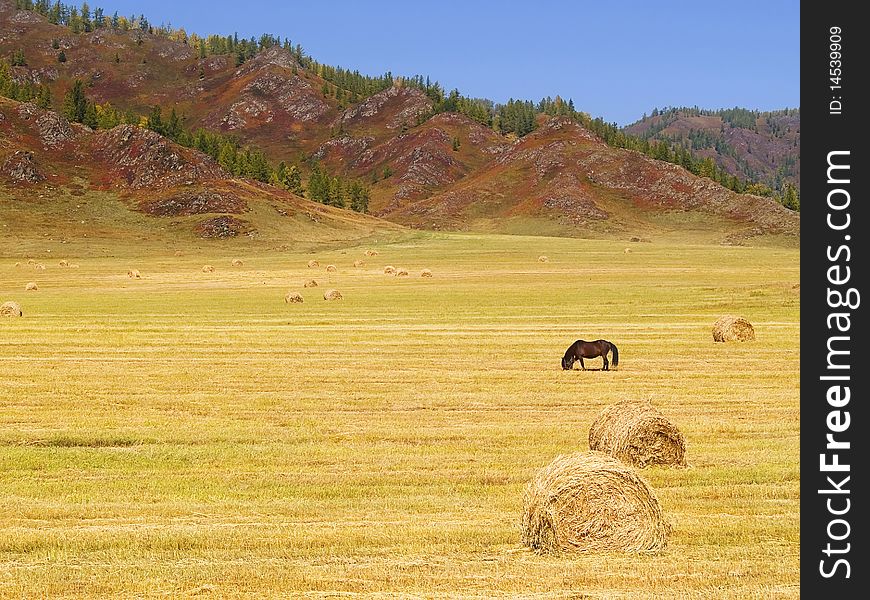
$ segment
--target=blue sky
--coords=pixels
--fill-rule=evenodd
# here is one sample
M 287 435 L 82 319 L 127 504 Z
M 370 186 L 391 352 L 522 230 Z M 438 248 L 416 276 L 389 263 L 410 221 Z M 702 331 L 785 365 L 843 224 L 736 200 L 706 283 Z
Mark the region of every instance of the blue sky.
M 356 69 L 364 73 L 423 74 L 465 94 L 503 102 L 512 97 L 537 100 L 546 95 L 573 98 L 577 108 L 624 126 L 656 107 L 697 105 L 703 108 L 744 107 L 764 110 L 799 106 L 799 2 L 795 0 L 710 2 L 611 0 L 595 2 L 543 0 L 528 2 L 480 0 L 419 2 L 331 0 L 271 2 L 261 0 L 194 2 L 159 0 L 92 0 L 91 6 L 102 6 L 107 14 L 145 14 L 153 24 L 168 23 L 199 34 L 237 32 L 245 38 L 265 32 L 292 39 L 320 62 Z

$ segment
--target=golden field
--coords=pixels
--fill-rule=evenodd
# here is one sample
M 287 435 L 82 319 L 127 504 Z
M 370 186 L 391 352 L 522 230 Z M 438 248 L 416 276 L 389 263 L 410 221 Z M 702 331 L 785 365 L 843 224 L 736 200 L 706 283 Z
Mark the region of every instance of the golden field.
M 0 262 L 0 299 L 21 302 L 25 318 L 0 320 L 0 597 L 21 598 L 262 598 L 792 598 L 799 594 L 799 250 L 482 235 L 416 233 L 382 243 L 299 252 L 207 245 L 175 257 L 169 248 L 132 244 L 112 256 L 71 246 L 69 256 L 39 256 L 44 272 L 26 264 L 36 244 L 16 254 L 5 244 Z M 519 545 L 522 492 L 535 471 L 563 453 L 586 449 L 589 425 L 605 406 L 626 398 L 649 399 L 686 435 L 688 469 L 643 469 L 674 529 L 666 551 L 656 555 L 539 556 Z M 561 353 L 577 338 L 612 340 L 620 350 L 618 370 L 561 371 Z M 744 316 L 755 325 L 757 342 L 719 344 L 712 341 L 711 324 L 726 313 Z M 385 264 L 408 269 L 407 279 L 383 275 Z M 326 303 L 321 294 L 330 287 L 340 290 L 345 299 Z M 304 304 L 284 304 L 287 291 L 302 293 Z M 28 281 L 38 282 L 39 292 L 24 292 Z M 128 269 L 139 269 L 143 279 L 128 279 Z M 80 266 L 62 269 L 60 258 Z M 302 288 L 313 277 L 321 287 Z

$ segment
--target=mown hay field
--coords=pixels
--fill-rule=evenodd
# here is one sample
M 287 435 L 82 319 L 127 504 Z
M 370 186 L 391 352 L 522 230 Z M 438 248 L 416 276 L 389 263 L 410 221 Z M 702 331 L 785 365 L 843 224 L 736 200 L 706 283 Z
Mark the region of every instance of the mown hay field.
M 46 260 L 47 270 L 30 273 L 26 255 L 0 257 L 0 301 L 20 301 L 25 317 L 0 319 L 0 597 L 119 597 L 698 598 L 787 598 L 799 595 L 799 290 L 799 251 L 792 249 L 640 244 L 624 254 L 625 242 L 421 233 L 400 243 L 332 249 L 317 253 L 247 252 L 217 244 L 175 256 L 170 249 L 111 257 L 83 253 Z M 652 467 L 643 470 L 674 530 L 661 554 L 536 555 L 520 544 L 523 490 L 535 472 L 559 455 L 587 449 L 588 427 L 603 408 L 623 399 L 648 399 L 685 434 L 687 468 Z M 601 337 L 617 343 L 621 357 L 616 371 L 561 371 L 560 358 L 571 341 Z M 758 339 L 744 343 L 714 343 L 711 324 L 727 313 L 751 320 Z M 385 264 L 408 269 L 411 278 L 384 275 Z M 351 267 L 370 247 L 380 252 L 361 268 Z M 322 290 L 340 289 L 343 301 L 324 302 Z M 305 303 L 285 304 L 288 289 L 301 292 Z M 73 270 L 56 267 L 62 257 L 81 265 Z M 31 279 L 39 284 L 38 292 L 22 291 Z M 302 288 L 313 277 L 320 287 Z M 142 279 L 126 277 L 135 267 Z

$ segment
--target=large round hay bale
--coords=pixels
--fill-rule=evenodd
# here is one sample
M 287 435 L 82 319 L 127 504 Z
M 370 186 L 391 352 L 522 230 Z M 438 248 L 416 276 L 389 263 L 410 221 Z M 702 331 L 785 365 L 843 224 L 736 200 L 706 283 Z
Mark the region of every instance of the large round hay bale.
M 35 265 L 37 261 L 35 259 L 29 258 L 27 262 L 28 265 Z
M 231 261 L 231 265 L 235 267 L 242 267 L 244 264 L 242 260 L 236 258 Z
M 329 264 L 331 265 L 327 265 L 326 270 L 328 272 L 335 272 L 337 271 L 337 267 L 335 265 Z
M 591 426 L 588 437 L 589 448 L 609 454 L 627 464 L 642 468 L 651 465 L 662 465 L 685 466 L 685 439 L 677 427 L 648 402 L 623 401 L 608 407 L 600 413 Z
M 356 268 L 360 268 L 364 266 L 365 264 L 366 263 L 362 260 L 356 260 L 355 262 L 354 260 L 353 267 Z
M 433 274 L 431 270 L 427 269 L 423 269 L 421 272 L 421 277 L 425 278 L 429 278 L 433 277 Z
M 303 303 L 304 299 L 300 293 L 294 292 L 288 292 L 284 299 L 285 303 Z
M 174 256 L 179 257 L 183 256 L 184 255 L 183 251 L 179 250 L 177 250 L 174 252 Z
M 633 252 L 631 248 L 625 248 L 624 251 L 625 254 L 631 253 Z
M 128 270 L 127 275 L 130 278 L 140 279 L 141 275 L 139 271 L 135 269 L 130 269 L 132 270 Z
M 323 295 L 324 300 L 330 301 L 335 300 L 342 300 L 343 298 L 342 294 L 338 290 L 334 289 L 330 289 L 325 291 Z
M 216 270 L 215 269 L 212 265 L 204 265 L 201 270 L 204 273 L 212 273 Z
M 38 291 L 38 285 L 34 282 L 28 282 L 25 287 L 25 291 Z
M 59 266 L 63 268 L 68 268 L 70 267 L 70 263 L 66 260 L 60 260 L 59 262 Z
M 318 285 L 317 281 L 313 280 L 309 280 L 304 283 L 304 287 L 307 288 L 313 288 L 318 287 Z
M 409 272 L 406 269 L 402 268 L 398 268 L 395 273 L 397 277 L 405 277 L 409 276 Z
M 751 341 L 756 339 L 754 329 L 750 322 L 742 317 L 732 316 L 723 316 L 714 323 L 712 331 L 713 338 L 715 342 L 743 341 Z
M 538 261 L 542 263 L 546 263 L 550 260 L 549 259 L 547 256 L 541 255 L 540 257 L 539 255 Z
M 308 268 L 314 268 L 319 267 L 319 261 L 315 260 L 309 260 L 307 264 Z
M 371 257 L 378 256 L 379 254 L 379 252 L 375 250 L 371 250 L 371 249 L 365 251 L 365 255 Z
M 391 275 L 395 275 L 396 273 L 396 268 L 392 266 L 386 266 L 384 269 L 384 274 Z
M 598 452 L 579 452 L 573 454 L 560 456 L 547 466 L 537 471 L 524 493 L 521 537 L 522 543 L 539 553 L 613 551 L 636 552 L 658 552 L 666 546 L 670 525 L 665 521 L 658 500 L 649 485 L 630 468 L 608 455 Z
M 46 268 L 44 264 L 38 263 L 33 267 L 37 270 L 45 270 Z
M 23 312 L 21 306 L 16 302 L 12 301 L 8 301 L 0 305 L 0 317 L 23 317 Z

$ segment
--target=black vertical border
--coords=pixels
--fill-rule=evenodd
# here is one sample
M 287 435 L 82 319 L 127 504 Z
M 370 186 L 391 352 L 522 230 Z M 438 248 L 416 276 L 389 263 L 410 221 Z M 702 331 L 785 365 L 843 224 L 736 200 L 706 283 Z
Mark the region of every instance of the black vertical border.
M 802 213 L 801 258 L 801 587 L 802 597 L 839 599 L 866 598 L 870 592 L 870 558 L 866 549 L 870 541 L 865 525 L 868 494 L 858 491 L 870 488 L 868 477 L 867 377 L 870 370 L 862 363 L 870 354 L 862 345 L 870 343 L 863 335 L 867 296 L 856 309 L 829 307 L 828 290 L 855 288 L 862 293 L 869 266 L 866 262 L 866 240 L 870 233 L 866 207 L 868 178 L 866 120 L 870 117 L 867 90 L 870 23 L 857 15 L 863 3 L 829 2 L 804 2 L 801 6 L 801 209 Z M 849 411 L 850 425 L 846 431 L 834 434 L 836 440 L 851 442 L 847 450 L 826 450 L 829 412 L 834 410 Z M 821 380 L 822 375 L 849 375 L 849 382 L 836 382 L 850 387 L 851 401 L 838 409 L 828 404 L 826 393 L 834 382 Z M 835 335 L 849 336 L 849 342 L 837 342 L 839 348 L 851 350 L 846 360 L 851 368 L 834 372 L 828 369 L 828 338 Z M 831 30 L 839 26 L 842 38 L 841 89 L 831 89 Z M 849 157 L 836 160 L 850 164 L 849 175 L 841 169 L 837 177 L 849 177 L 849 184 L 828 184 L 828 153 L 834 151 L 849 151 Z M 835 188 L 846 189 L 850 197 L 849 208 L 833 212 L 828 206 L 828 193 Z M 850 312 L 851 330 L 847 333 L 828 329 L 828 315 L 835 312 Z M 820 455 L 838 453 L 840 464 L 850 464 L 849 472 L 821 472 Z M 828 269 L 835 264 L 852 269 L 849 282 L 835 287 L 828 280 Z M 829 538 L 828 527 L 834 518 L 849 521 L 848 537 L 838 541 Z M 841 224 L 847 211 L 851 220 L 848 229 L 837 232 L 827 225 L 828 213 Z M 849 561 L 849 578 L 842 563 L 831 578 L 822 576 L 821 569 L 830 573 L 838 557 Z M 847 263 L 845 250 L 835 262 L 828 258 L 842 245 L 848 246 L 852 258 Z M 849 494 L 819 493 L 832 488 L 828 475 Z M 839 516 L 830 513 L 826 502 L 831 498 L 833 510 L 843 510 L 849 498 L 849 511 Z M 844 536 L 847 527 L 841 522 L 832 525 L 833 536 Z M 831 100 L 843 102 L 840 114 L 832 114 Z M 825 554 L 829 542 L 832 548 L 849 552 Z M 833 201 L 842 204 L 846 196 L 837 192 Z M 841 484 L 847 474 L 851 480 Z

